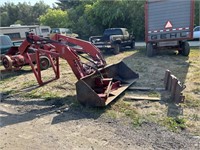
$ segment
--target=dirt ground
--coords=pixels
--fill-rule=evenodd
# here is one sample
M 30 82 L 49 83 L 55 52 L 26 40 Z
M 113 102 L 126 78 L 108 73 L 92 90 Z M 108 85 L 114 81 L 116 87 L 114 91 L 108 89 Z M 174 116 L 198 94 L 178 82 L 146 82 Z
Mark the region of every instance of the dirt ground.
M 128 56 L 124 61 L 130 68 L 139 73 L 140 79 L 132 86 L 163 87 L 163 80 L 166 68 L 168 69 L 182 81 L 187 87 L 184 92 L 186 96 L 186 104 L 181 105 L 182 114 L 178 114 L 187 119 L 187 128 L 178 132 L 173 132 L 165 126 L 159 123 L 159 118 L 166 118 L 170 113 L 170 106 L 172 106 L 163 95 L 167 96 L 167 93 L 158 92 L 142 93 L 144 95 L 146 94 L 161 97 L 162 101 L 158 102 L 136 101 L 127 102 L 130 107 L 137 111 L 144 120 L 137 126 L 133 126 L 131 119 L 121 114 L 121 112 L 115 109 L 119 109 L 124 101 L 123 97 L 127 95 L 140 95 L 140 92 L 127 90 L 122 96 L 105 108 L 88 108 L 80 105 L 76 100 L 76 96 L 75 85 L 76 79 L 69 67 L 65 62 L 61 62 L 62 71 L 60 79 L 39 88 L 33 74 L 31 72 L 29 67 L 25 67 L 25 70 L 8 74 L 2 74 L 2 79 L 0 82 L 1 95 L 0 112 L 0 149 L 7 150 L 18 150 L 27 149 L 36 150 L 40 149 L 43 150 L 50 149 L 54 150 L 73 149 L 96 150 L 100 149 L 119 150 L 125 149 L 129 150 L 180 150 L 196 150 L 200 149 L 200 110 L 199 105 L 200 95 L 199 82 L 200 69 L 198 63 L 200 59 L 200 52 L 198 48 L 191 51 L 190 57 L 185 57 L 173 54 L 175 52 L 160 52 L 155 58 L 147 58 L 144 53 L 144 50 L 126 51 L 114 56 L 109 54 L 105 54 L 106 61 L 109 64 L 119 61 Z M 51 77 L 50 69 L 42 72 L 48 77 Z

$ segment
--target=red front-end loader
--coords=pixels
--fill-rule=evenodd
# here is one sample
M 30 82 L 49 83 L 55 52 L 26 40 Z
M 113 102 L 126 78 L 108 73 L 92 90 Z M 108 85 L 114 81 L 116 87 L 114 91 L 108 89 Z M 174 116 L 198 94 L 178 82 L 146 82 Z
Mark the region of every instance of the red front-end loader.
M 9 55 L 5 57 L 4 63 L 8 65 L 16 64 L 15 60 L 25 60 L 30 65 L 39 84 L 43 85 L 47 83 L 60 77 L 59 58 L 61 58 L 67 61 L 78 80 L 76 84 L 77 99 L 80 103 L 84 105 L 95 106 L 105 106 L 111 102 L 131 85 L 140 76 L 134 72 L 122 61 L 116 64 L 112 65 L 106 65 L 106 63 L 98 48 L 89 42 L 83 40 L 56 34 L 50 39 L 42 38 L 38 36 L 31 33 L 27 33 L 27 38 L 23 42 L 14 55 Z M 56 76 L 49 81 L 43 81 L 41 75 L 41 55 L 47 57 Z M 29 52 L 30 49 L 35 52 L 34 58 Z M 88 61 L 87 63 L 81 61 L 80 57 L 82 57 Z M 12 66 L 6 66 L 10 68 Z

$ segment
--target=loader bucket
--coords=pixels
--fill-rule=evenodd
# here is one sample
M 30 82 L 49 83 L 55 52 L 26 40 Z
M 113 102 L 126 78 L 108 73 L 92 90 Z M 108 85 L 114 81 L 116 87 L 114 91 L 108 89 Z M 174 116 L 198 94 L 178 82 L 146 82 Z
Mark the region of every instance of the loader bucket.
M 77 99 L 81 104 L 91 106 L 105 106 L 115 99 L 124 91 L 134 82 L 139 78 L 139 75 L 131 70 L 122 60 L 121 62 L 111 65 L 99 70 L 92 74 L 82 78 L 78 81 L 77 81 L 76 85 Z

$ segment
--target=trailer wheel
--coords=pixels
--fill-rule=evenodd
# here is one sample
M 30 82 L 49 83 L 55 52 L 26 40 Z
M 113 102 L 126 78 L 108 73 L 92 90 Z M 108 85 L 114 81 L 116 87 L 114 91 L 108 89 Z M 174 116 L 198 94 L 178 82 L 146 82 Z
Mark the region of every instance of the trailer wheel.
M 50 59 L 49 61 L 48 57 L 44 56 L 41 56 L 40 59 L 40 66 L 41 70 L 45 70 L 49 68 L 50 66 Z
M 120 44 L 116 44 L 114 47 L 113 53 L 116 55 L 117 54 L 119 54 L 120 50 Z
M 1 58 L 2 62 L 2 65 L 5 67 L 3 68 L 10 70 L 8 69 L 12 69 L 13 64 L 11 58 L 9 56 L 5 55 L 4 54 Z
M 146 49 L 147 51 L 147 56 L 149 57 L 153 57 L 155 54 L 155 50 L 153 48 L 153 44 L 151 43 L 147 43 Z
M 182 50 L 181 54 L 184 56 L 188 56 L 190 52 L 190 47 L 188 42 L 186 41 L 187 42 L 183 42 L 182 45 Z

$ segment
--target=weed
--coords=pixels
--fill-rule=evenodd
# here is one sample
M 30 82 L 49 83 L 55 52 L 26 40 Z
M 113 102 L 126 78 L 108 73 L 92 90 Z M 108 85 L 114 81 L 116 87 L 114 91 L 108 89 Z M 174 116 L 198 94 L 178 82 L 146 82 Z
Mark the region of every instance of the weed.
M 196 94 L 200 93 L 200 87 L 198 87 L 192 90 L 192 92 L 194 92 Z
M 196 121 L 200 121 L 200 116 L 198 114 L 194 114 L 191 116 L 192 120 Z
M 123 100 L 120 100 L 112 106 L 112 109 L 119 112 L 123 112 L 122 113 L 128 109 L 132 109 L 130 107 L 130 103 L 122 101 Z
M 5 95 L 10 95 L 15 93 L 15 90 L 8 90 L 10 91 L 6 91 L 1 94 Z
M 161 124 L 165 126 L 169 129 L 174 132 L 178 132 L 177 131 L 186 129 L 186 120 L 184 118 L 174 117 L 176 118 L 171 117 L 167 117 L 161 120 Z
M 148 96 L 151 97 L 160 97 L 160 94 L 159 93 L 155 91 L 152 91 L 148 93 Z
M 132 110 L 127 110 L 123 113 L 132 120 L 131 121 L 131 122 L 134 127 L 137 127 L 141 125 L 143 121 L 143 119 L 136 111 Z
M 116 119 L 117 117 L 117 112 L 113 110 L 109 110 L 107 111 L 106 112 L 106 116 L 111 117 L 109 118 Z
M 138 113 L 134 113 L 136 112 L 131 110 L 126 110 L 124 113 L 125 115 L 131 118 L 136 118 L 137 114 Z
M 117 118 L 121 116 L 119 115 L 124 116 L 124 115 L 132 120 L 131 121 L 131 122 L 134 127 L 140 126 L 142 124 L 143 120 L 142 116 L 138 113 L 136 109 L 131 106 L 130 103 L 120 100 L 120 101 L 115 104 L 111 107 L 109 111 L 107 111 L 107 115 L 111 117 L 112 118 Z
M 21 86 L 21 88 L 27 88 L 32 86 L 37 85 L 37 84 L 36 80 L 32 80 L 28 82 L 23 82 Z
M 4 84 L 3 83 L 15 80 L 17 77 L 17 76 L 12 77 L 12 75 L 8 75 L 10 76 L 6 78 L 2 78 L 0 82 L 0 84 Z
M 30 92 L 24 93 L 23 95 L 24 97 L 33 98 L 41 98 L 46 100 L 50 100 L 54 98 L 58 98 L 59 97 L 56 93 L 52 92 L 44 91 L 37 90 L 33 90 Z
M 150 115 L 152 116 L 156 116 L 158 114 L 155 112 L 151 112 Z
M 192 108 L 190 107 L 196 107 L 196 108 L 200 107 L 200 100 L 197 99 L 193 96 L 189 94 L 185 94 L 185 100 L 186 98 L 185 102 L 185 106 L 188 107 Z
M 133 127 L 137 127 L 141 126 L 144 121 L 144 119 L 138 116 L 137 117 L 132 119 L 132 123 Z

